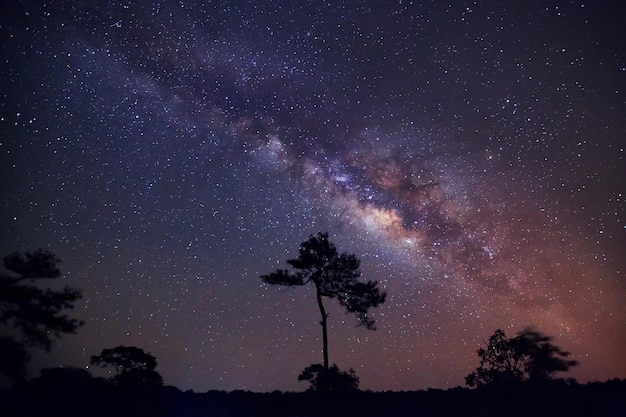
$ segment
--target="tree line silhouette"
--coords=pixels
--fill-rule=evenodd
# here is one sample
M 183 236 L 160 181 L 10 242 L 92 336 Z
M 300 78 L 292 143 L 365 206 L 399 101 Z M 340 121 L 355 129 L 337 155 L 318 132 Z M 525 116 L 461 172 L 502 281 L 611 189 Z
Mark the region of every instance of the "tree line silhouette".
M 5 403 L 13 416 L 53 415 L 57 412 L 71 416 L 64 404 L 54 405 L 69 395 L 63 387 L 84 392 L 81 401 L 85 407 L 107 400 L 110 406 L 100 408 L 101 415 L 178 415 L 203 416 L 225 407 L 221 415 L 289 415 L 297 407 L 299 415 L 376 415 L 377 401 L 410 402 L 418 397 L 422 405 L 431 404 L 439 415 L 456 415 L 459 410 L 442 398 L 463 400 L 455 405 L 465 404 L 466 410 L 475 411 L 480 415 L 501 415 L 501 409 L 482 406 L 484 398 L 520 398 L 517 409 L 539 415 L 554 415 L 555 410 L 542 402 L 550 395 L 572 402 L 570 396 L 579 393 L 578 402 L 599 390 L 594 386 L 580 395 L 581 386 L 573 380 L 554 379 L 555 373 L 567 371 L 578 362 L 569 359 L 570 354 L 551 343 L 552 339 L 531 328 L 524 329 L 512 338 L 499 329 L 476 352 L 480 362 L 476 370 L 466 376 L 465 384 L 472 389 L 458 387 L 450 391 L 428 390 L 429 396 L 398 393 L 396 399 L 390 394 L 359 391 L 359 379 L 353 369 L 345 371 L 329 364 L 327 322 L 328 316 L 323 299 L 337 300 L 347 313 L 355 314 L 359 326 L 375 331 L 375 322 L 369 311 L 386 301 L 386 293 L 380 290 L 376 281 L 361 281 L 360 261 L 355 255 L 339 252 L 326 233 L 318 233 L 300 244 L 298 258 L 286 260 L 292 270 L 280 269 L 260 277 L 266 284 L 292 287 L 309 285 L 314 288 L 322 332 L 322 362 L 307 365 L 297 378 L 310 384 L 307 393 L 268 394 L 209 392 L 200 397 L 192 392 L 183 393 L 173 387 L 163 386 L 163 379 L 156 369 L 158 359 L 140 348 L 132 346 L 106 348 L 90 358 L 90 365 L 113 369 L 110 378 L 96 378 L 84 369 L 69 367 L 42 369 L 39 377 L 27 381 L 31 347 L 50 351 L 53 341 L 67 334 L 75 333 L 84 323 L 66 314 L 82 296 L 81 290 L 65 286 L 62 290 L 42 289 L 40 282 L 61 277 L 58 258 L 52 252 L 41 250 L 4 257 L 4 268 L 12 274 L 0 274 L 0 375 L 15 385 L 10 389 L 0 390 L 0 404 Z M 595 408 L 595 415 L 611 415 L 613 409 L 624 411 L 625 407 L 611 404 L 614 399 L 626 393 L 626 381 L 612 381 L 604 392 L 603 407 Z M 569 408 L 561 404 L 561 410 L 570 409 L 570 416 L 596 402 L 593 396 L 590 400 Z M 534 398 L 542 407 L 528 408 L 523 398 Z M 246 408 L 233 399 L 243 395 L 253 408 Z M 48 401 L 26 404 L 25 398 L 34 396 Z M 524 415 L 509 410 L 504 415 Z M 349 405 L 356 398 L 361 406 Z M 308 394 L 320 396 L 314 402 Z M 395 406 L 386 403 L 388 411 Z M 159 400 L 153 398 L 157 391 Z

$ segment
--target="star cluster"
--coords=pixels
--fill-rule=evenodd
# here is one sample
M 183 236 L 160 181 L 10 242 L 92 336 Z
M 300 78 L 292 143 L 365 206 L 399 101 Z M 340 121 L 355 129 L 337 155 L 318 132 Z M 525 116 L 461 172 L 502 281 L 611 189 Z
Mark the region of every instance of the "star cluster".
M 309 235 L 327 230 L 338 248 L 361 258 L 364 278 L 377 280 L 390 297 L 373 313 L 379 330 L 372 332 L 357 327 L 336 305 L 329 304 L 330 360 L 343 368 L 353 367 L 367 390 L 403 390 L 463 385 L 463 377 L 477 366 L 476 348 L 499 327 L 512 334 L 531 324 L 551 336 L 581 364 L 570 373 L 581 381 L 626 377 L 626 327 L 625 290 L 626 219 L 624 215 L 626 120 L 626 8 L 617 2 L 512 2 L 240 1 L 74 2 L 16 1 L 1 16 L 0 143 L 2 254 L 45 247 L 60 255 L 67 283 L 82 289 L 85 295 L 73 313 L 87 322 L 77 335 L 59 339 L 50 355 L 36 355 L 34 366 L 87 365 L 91 354 L 122 344 L 140 347 L 156 356 L 165 382 L 186 389 L 300 390 L 296 376 L 307 365 L 321 361 L 321 332 L 313 295 L 303 287 L 285 291 L 262 284 L 260 275 L 282 267 Z

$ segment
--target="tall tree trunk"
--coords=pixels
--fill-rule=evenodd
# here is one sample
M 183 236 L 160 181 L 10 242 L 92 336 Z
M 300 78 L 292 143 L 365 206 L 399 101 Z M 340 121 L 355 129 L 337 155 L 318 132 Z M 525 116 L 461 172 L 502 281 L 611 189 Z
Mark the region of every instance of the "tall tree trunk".
M 316 282 L 315 284 L 316 290 L 317 301 L 321 316 L 321 322 L 323 334 L 323 364 L 325 369 L 327 370 L 329 369 L 328 358 L 328 346 L 327 323 L 327 314 L 323 305 L 320 285 Z

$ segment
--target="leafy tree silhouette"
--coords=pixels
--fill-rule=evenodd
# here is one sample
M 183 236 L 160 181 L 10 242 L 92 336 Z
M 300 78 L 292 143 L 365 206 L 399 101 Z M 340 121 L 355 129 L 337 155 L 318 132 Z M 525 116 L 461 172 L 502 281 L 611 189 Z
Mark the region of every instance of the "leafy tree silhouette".
M 42 289 L 33 282 L 40 280 L 60 278 L 61 273 L 57 266 L 60 261 L 53 253 L 40 249 L 34 252 L 15 253 L 4 258 L 4 268 L 16 275 L 0 274 L 0 325 L 7 334 L 0 336 L 0 372 L 12 382 L 16 382 L 25 379 L 28 373 L 27 366 L 31 358 L 26 346 L 42 348 L 49 353 L 53 341 L 65 334 L 73 334 L 84 322 L 66 316 L 62 311 L 74 308 L 74 303 L 83 296 L 80 290 L 66 286 L 62 290 Z
M 155 357 L 141 349 L 136 347 L 118 346 L 118 347 L 107 349 L 103 349 L 100 355 L 95 355 L 91 356 L 91 364 L 104 368 L 111 367 L 115 370 L 115 375 L 110 379 L 113 383 L 119 386 L 140 385 L 162 385 L 163 381 L 162 377 L 155 369 L 157 365 L 157 361 Z
M 336 392 L 340 393 L 345 392 L 358 390 L 359 380 L 352 368 L 347 371 L 340 371 L 335 363 L 330 368 L 326 368 L 321 364 L 312 364 L 305 368 L 298 377 L 298 381 L 309 381 L 310 385 L 309 390 L 313 391 Z
M 316 298 L 321 317 L 321 321 L 323 341 L 323 368 L 329 369 L 328 358 L 327 313 L 324 306 L 322 296 L 338 300 L 348 313 L 356 314 L 360 324 L 371 330 L 375 330 L 375 320 L 367 315 L 369 308 L 376 307 L 385 301 L 387 293 L 379 291 L 377 281 L 371 281 L 361 282 L 357 279 L 362 275 L 359 270 L 360 261 L 355 255 L 343 253 L 339 254 L 334 244 L 328 241 L 328 233 L 320 233 L 311 236 L 307 241 L 301 243 L 298 258 L 286 261 L 296 272 L 280 269 L 270 274 L 261 276 L 262 281 L 271 285 L 293 286 L 314 285 L 316 292 Z
M 536 382 L 550 380 L 554 373 L 567 371 L 572 366 L 577 365 L 577 361 L 565 359 L 571 354 L 550 343 L 552 338 L 544 335 L 530 328 L 526 328 L 513 338 L 507 338 L 505 332 L 500 329 L 496 330 L 485 344 L 486 348 L 477 349 L 477 353 L 481 360 L 480 366 L 473 372 L 466 376 L 466 385 L 471 386 L 483 386 L 495 384 L 505 384 L 526 381 Z

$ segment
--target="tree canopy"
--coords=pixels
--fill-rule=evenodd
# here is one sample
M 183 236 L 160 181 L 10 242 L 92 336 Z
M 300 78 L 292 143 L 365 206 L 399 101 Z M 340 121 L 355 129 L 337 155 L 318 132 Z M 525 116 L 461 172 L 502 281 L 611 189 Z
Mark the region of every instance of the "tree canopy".
M 543 381 L 551 379 L 554 373 L 567 371 L 572 366 L 577 365 L 577 361 L 566 359 L 571 355 L 551 343 L 552 338 L 544 335 L 528 327 L 513 338 L 507 338 L 503 330 L 497 329 L 485 344 L 486 347 L 478 349 L 477 353 L 481 360 L 480 365 L 475 371 L 466 376 L 466 385 L 471 386 L 479 386 L 526 381 Z
M 359 379 L 356 375 L 355 371 L 351 368 L 347 371 L 341 371 L 335 363 L 327 369 L 321 364 L 312 364 L 305 368 L 298 377 L 298 381 L 307 381 L 311 384 L 309 390 L 313 391 L 336 392 L 345 392 L 358 390 L 359 383 Z
M 4 268 L 14 274 L 0 274 L 0 326 L 4 334 L 0 338 L 0 372 L 12 381 L 17 381 L 25 378 L 27 374 L 27 367 L 30 357 L 26 347 L 35 347 L 50 351 L 53 341 L 65 334 L 72 334 L 84 323 L 63 313 L 74 308 L 74 303 L 83 296 L 80 290 L 66 286 L 62 290 L 42 289 L 36 284 L 42 280 L 59 278 L 62 274 L 56 265 L 61 261 L 52 253 L 41 249 L 34 252 L 15 253 L 4 258 Z
M 377 281 L 358 281 L 361 276 L 360 267 L 360 261 L 355 255 L 344 253 L 339 254 L 334 244 L 329 241 L 328 233 L 320 233 L 309 237 L 309 239 L 301 243 L 298 257 L 286 261 L 295 271 L 279 269 L 272 273 L 261 276 L 262 281 L 270 285 L 293 286 L 302 286 L 310 284 L 316 289 L 316 298 L 321 317 L 323 335 L 324 368 L 328 369 L 328 358 L 327 313 L 323 303 L 322 297 L 337 299 L 347 312 L 356 315 L 359 324 L 371 330 L 375 329 L 375 320 L 368 315 L 369 309 L 377 306 L 385 301 L 387 293 L 379 291 Z
M 92 355 L 90 361 L 92 365 L 99 366 L 103 368 L 110 367 L 115 370 L 115 374 L 110 380 L 117 385 L 137 385 L 141 384 L 158 385 L 162 385 L 163 381 L 161 375 L 156 371 L 157 361 L 155 357 L 149 353 L 145 353 L 143 349 L 132 346 L 118 346 L 114 348 L 103 349 L 100 355 Z

